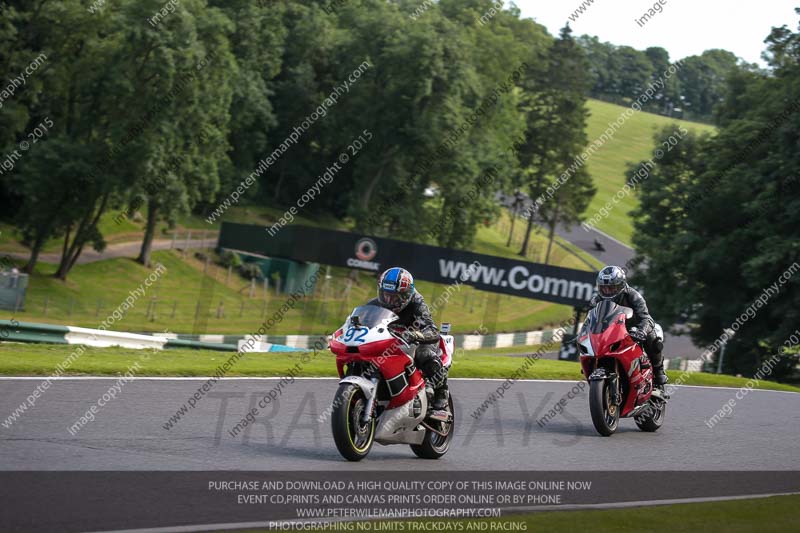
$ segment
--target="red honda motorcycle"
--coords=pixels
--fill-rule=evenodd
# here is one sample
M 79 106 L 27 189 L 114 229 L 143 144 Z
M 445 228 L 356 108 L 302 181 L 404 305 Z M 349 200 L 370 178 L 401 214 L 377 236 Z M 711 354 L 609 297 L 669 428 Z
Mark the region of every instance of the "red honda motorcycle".
M 653 371 L 648 358 L 639 344 L 631 338 L 626 327 L 626 320 L 633 316 L 633 310 L 610 301 L 601 301 L 589 314 L 577 338 L 583 374 L 590 384 L 589 401 L 591 417 L 595 428 L 602 436 L 611 436 L 617 429 L 620 418 L 632 417 L 641 431 L 654 432 L 662 426 L 669 397 L 662 386 L 653 386 Z
M 426 385 L 422 374 L 414 365 L 414 347 L 402 339 L 402 328 L 394 324 L 399 318 L 394 312 L 378 306 L 366 305 L 355 308 L 345 323 L 331 338 L 330 349 L 335 354 L 338 373 L 341 379 L 332 407 L 332 432 L 337 448 L 343 457 L 351 461 L 358 461 L 367 456 L 374 442 L 382 444 L 409 444 L 414 453 L 421 458 L 437 459 L 448 451 L 454 432 L 454 413 L 452 395 L 450 399 L 447 417 L 435 418 L 429 412 L 433 391 Z M 439 351 L 444 368 L 449 368 L 453 360 L 454 340 L 449 334 L 449 325 L 444 324 L 439 342 Z

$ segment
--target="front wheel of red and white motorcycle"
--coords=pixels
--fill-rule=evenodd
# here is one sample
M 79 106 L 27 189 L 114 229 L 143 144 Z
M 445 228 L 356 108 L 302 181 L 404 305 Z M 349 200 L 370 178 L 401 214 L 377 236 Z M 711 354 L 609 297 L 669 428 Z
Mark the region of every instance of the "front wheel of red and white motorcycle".
M 367 399 L 365 394 L 358 386 L 351 383 L 340 384 L 333 403 L 334 407 L 331 419 L 333 437 L 338 450 L 343 457 L 350 461 L 359 461 L 368 455 L 374 441 L 375 427 L 375 419 L 371 418 L 367 423 L 363 422 L 362 416 L 367 405 Z
M 450 416 L 447 421 L 441 421 L 429 419 L 423 422 L 427 429 L 422 443 L 418 445 L 410 445 L 411 449 L 418 457 L 426 459 L 437 459 L 446 454 L 449 449 L 454 433 L 455 412 L 452 394 L 448 398 Z
M 590 411 L 593 424 L 598 433 L 604 436 L 611 436 L 617 429 L 619 421 L 619 406 L 615 405 L 611 400 L 612 396 L 611 391 L 612 382 L 608 379 L 597 379 L 591 381 L 589 397 Z

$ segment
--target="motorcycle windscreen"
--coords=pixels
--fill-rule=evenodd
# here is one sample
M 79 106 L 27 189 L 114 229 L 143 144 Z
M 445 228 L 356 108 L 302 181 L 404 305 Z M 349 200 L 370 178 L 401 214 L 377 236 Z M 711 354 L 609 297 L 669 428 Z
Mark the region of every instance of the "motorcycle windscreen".
M 391 311 L 380 306 L 368 305 L 363 305 L 355 308 L 348 319 L 348 325 L 356 325 L 370 328 L 386 326 L 399 319 L 397 315 Z
M 633 317 L 633 310 L 627 307 L 618 305 L 612 301 L 608 300 L 603 300 L 595 308 L 591 310 L 584 326 L 592 334 L 599 334 L 606 330 L 621 313 L 624 313 L 626 318 Z

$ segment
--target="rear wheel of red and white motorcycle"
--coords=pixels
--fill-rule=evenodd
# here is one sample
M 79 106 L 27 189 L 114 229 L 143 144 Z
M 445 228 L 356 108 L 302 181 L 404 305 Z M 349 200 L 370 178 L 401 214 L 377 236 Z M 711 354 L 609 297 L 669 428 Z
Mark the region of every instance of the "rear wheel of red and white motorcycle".
M 635 417 L 634 420 L 640 430 L 647 432 L 655 432 L 662 426 L 664 421 L 666 408 L 666 403 L 662 401 L 650 399 L 650 403 L 643 413 Z
M 374 417 L 367 423 L 362 422 L 362 416 L 367 404 L 367 399 L 364 393 L 358 386 L 351 383 L 344 383 L 339 387 L 334 400 L 334 407 L 331 420 L 333 437 L 338 450 L 343 457 L 351 461 L 359 461 L 368 455 L 374 441 L 375 425 Z
M 411 449 L 418 457 L 426 459 L 438 459 L 447 453 L 454 434 L 454 426 L 455 416 L 454 405 L 452 395 L 448 399 L 450 415 L 447 421 L 437 421 L 429 420 L 424 422 L 430 426 L 427 430 L 423 442 L 419 445 L 410 445 Z
M 619 407 L 615 405 L 611 402 L 611 382 L 607 378 L 591 381 L 589 398 L 591 418 L 595 428 L 602 436 L 610 436 L 615 432 L 618 426 L 619 418 Z

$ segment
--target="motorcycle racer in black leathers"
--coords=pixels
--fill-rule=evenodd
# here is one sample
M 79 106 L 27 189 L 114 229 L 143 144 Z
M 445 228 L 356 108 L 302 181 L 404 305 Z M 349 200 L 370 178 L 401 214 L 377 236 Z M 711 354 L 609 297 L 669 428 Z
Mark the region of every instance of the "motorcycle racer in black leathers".
M 590 304 L 593 308 L 602 300 L 610 300 L 619 305 L 631 308 L 634 314 L 632 318 L 628 320 L 626 325 L 632 338 L 643 345 L 645 351 L 649 358 L 654 370 L 654 384 L 659 385 L 667 384 L 668 378 L 663 367 L 663 340 L 658 337 L 656 330 L 656 325 L 649 312 L 644 297 L 637 291 L 628 285 L 624 270 L 617 266 L 606 266 L 598 273 L 597 282 L 597 293 L 592 298 Z
M 402 337 L 411 344 L 416 344 L 415 363 L 423 374 L 427 383 L 433 387 L 434 393 L 432 404 L 433 411 L 445 411 L 448 407 L 449 392 L 447 385 L 447 369 L 443 367 L 438 351 L 438 344 L 440 336 L 429 309 L 422 296 L 415 290 L 413 278 L 409 272 L 399 267 L 394 267 L 385 271 L 378 279 L 378 297 L 371 300 L 367 304 L 384 307 L 398 315 L 399 319 L 396 323 L 407 328 Z

